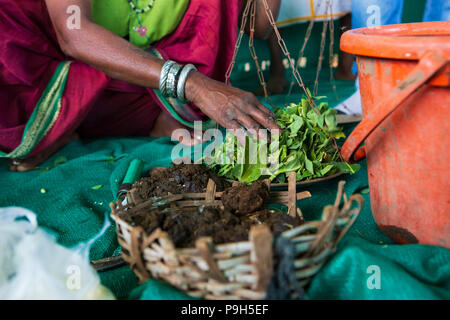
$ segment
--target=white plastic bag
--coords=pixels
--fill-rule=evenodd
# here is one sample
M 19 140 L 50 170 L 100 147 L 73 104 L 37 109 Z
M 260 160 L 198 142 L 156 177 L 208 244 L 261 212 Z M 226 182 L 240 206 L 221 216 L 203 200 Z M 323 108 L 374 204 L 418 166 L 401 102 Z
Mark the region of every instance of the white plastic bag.
M 92 244 L 109 225 L 108 221 L 99 235 L 92 240 L 70 249 L 57 244 L 54 236 L 38 227 L 35 214 L 24 208 L 10 207 L 8 208 L 0 208 L 0 299 L 114 299 L 112 293 L 100 284 L 100 280 L 96 272 L 89 263 L 89 250 Z

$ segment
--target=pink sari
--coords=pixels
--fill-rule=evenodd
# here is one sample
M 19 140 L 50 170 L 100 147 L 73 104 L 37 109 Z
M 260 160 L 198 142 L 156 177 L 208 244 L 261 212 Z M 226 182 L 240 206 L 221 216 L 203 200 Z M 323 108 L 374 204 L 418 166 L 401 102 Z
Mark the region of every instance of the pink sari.
M 85 137 L 124 136 L 148 136 L 154 122 L 163 108 L 184 123 L 207 119 L 195 105 L 173 106 L 158 95 L 158 91 L 148 89 L 110 78 L 100 71 L 84 63 L 64 55 L 59 46 L 45 4 L 44 0 L 0 0 L 0 157 L 24 158 L 34 155 L 47 148 L 60 138 L 76 131 Z M 200 72 L 219 81 L 224 81 L 225 73 L 232 57 L 237 34 L 238 18 L 243 1 L 201 0 L 191 0 L 187 12 L 174 33 L 153 44 L 153 50 L 165 59 L 171 59 L 183 64 L 194 63 Z

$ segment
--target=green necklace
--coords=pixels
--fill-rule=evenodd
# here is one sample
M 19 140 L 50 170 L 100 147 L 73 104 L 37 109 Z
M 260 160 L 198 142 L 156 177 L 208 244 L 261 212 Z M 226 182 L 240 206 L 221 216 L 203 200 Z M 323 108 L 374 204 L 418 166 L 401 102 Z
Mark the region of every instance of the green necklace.
M 148 6 L 142 9 L 137 8 L 135 4 L 134 5 L 133 0 L 128 0 L 129 3 L 132 9 L 133 10 L 138 14 L 140 14 L 149 11 L 153 6 L 154 0 L 150 0 Z

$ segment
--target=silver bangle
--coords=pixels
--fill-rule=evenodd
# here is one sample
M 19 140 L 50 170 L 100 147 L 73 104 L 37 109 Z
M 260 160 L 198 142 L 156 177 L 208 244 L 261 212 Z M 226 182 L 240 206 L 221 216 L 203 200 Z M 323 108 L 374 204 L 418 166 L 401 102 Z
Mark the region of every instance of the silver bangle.
M 177 64 L 173 64 L 169 70 L 167 79 L 166 88 L 167 96 L 170 97 L 175 98 L 176 96 L 176 77 L 180 71 L 182 67 L 181 65 Z
M 197 68 L 192 64 L 188 64 L 183 67 L 183 68 L 180 74 L 177 86 L 177 96 L 182 102 L 187 103 L 185 96 L 185 86 L 189 73 L 193 70 L 197 70 Z
M 174 61 L 168 60 L 164 63 L 164 64 L 161 70 L 159 84 L 159 89 L 163 96 L 167 96 L 166 84 L 167 82 L 168 74 L 170 69 L 175 63 Z

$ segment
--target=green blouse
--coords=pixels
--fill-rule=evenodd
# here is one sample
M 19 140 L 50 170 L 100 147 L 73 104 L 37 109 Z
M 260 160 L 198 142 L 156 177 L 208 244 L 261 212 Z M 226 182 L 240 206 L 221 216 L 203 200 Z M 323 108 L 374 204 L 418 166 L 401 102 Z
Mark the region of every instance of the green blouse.
M 131 7 L 128 0 L 92 0 L 92 10 L 93 18 L 95 23 L 102 26 L 116 34 L 122 37 L 128 36 L 131 43 L 143 49 L 147 49 L 152 43 L 161 39 L 175 30 L 179 24 L 185 13 L 189 4 L 189 0 L 154 0 L 153 7 L 148 11 L 143 13 L 137 14 Z M 136 8 L 143 9 L 149 5 L 150 0 L 133 0 Z

